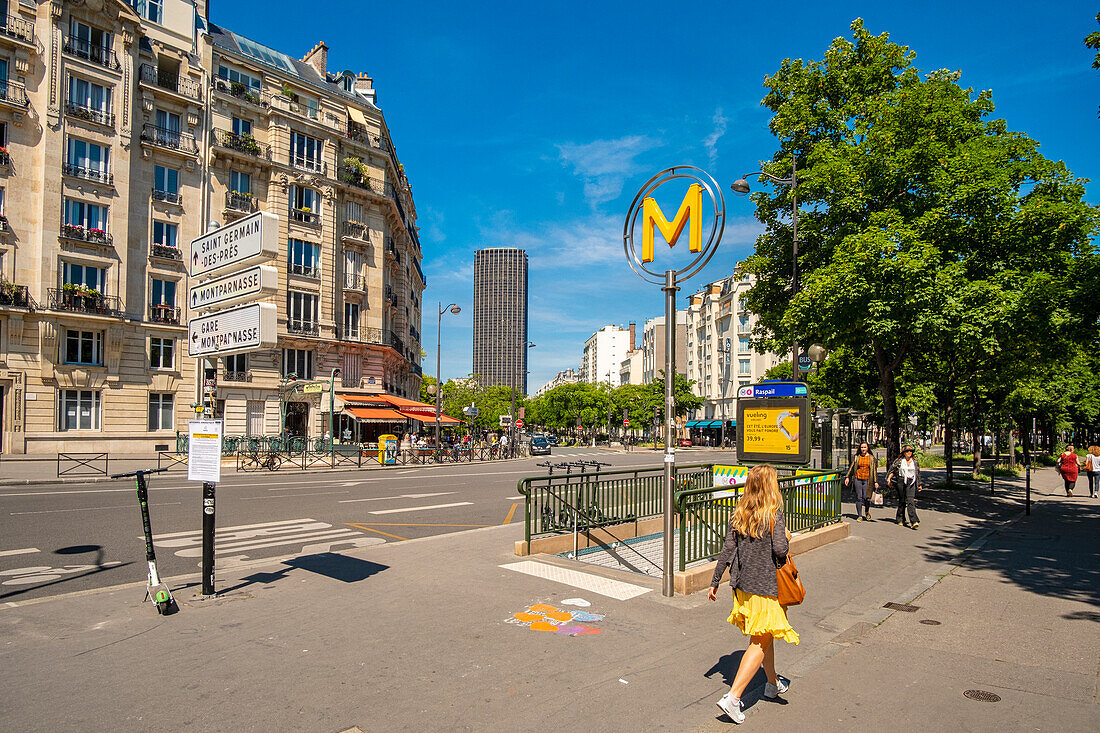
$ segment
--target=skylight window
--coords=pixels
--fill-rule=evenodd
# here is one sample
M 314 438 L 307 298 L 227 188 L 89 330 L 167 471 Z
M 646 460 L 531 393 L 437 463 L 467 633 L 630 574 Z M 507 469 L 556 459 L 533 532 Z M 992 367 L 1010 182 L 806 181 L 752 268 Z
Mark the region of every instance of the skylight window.
M 289 56 L 249 40 L 234 33 L 233 37 L 242 53 L 257 60 L 290 73 L 296 73 Z

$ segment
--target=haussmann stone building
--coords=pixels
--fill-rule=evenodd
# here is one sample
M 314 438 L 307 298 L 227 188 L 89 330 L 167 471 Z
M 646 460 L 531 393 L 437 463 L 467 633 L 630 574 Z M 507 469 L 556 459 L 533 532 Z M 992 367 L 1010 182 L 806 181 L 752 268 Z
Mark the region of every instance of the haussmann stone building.
M 187 356 L 187 251 L 190 241 L 210 228 L 262 209 L 279 217 L 278 295 L 278 344 L 274 350 L 217 359 L 213 398 L 228 435 L 293 434 L 320 437 L 328 428 L 328 391 L 297 389 L 296 385 L 326 381 L 336 367 L 338 394 L 416 397 L 420 383 L 420 298 L 425 285 L 412 193 L 367 74 L 330 73 L 323 42 L 299 60 L 209 22 L 205 2 L 89 0 L 80 2 L 9 2 L 0 33 L 0 427 L 0 453 L 106 450 L 119 453 L 171 448 L 200 397 L 195 361 Z

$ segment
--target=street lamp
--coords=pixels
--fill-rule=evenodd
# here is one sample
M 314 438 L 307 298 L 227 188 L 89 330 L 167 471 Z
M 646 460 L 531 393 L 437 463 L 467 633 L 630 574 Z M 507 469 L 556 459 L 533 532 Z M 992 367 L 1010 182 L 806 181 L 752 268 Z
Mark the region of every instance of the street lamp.
M 516 409 L 516 383 L 518 372 L 513 366 L 511 377 L 511 418 L 509 424 L 509 451 L 511 455 L 515 456 L 515 444 L 516 436 L 515 431 Z M 528 341 L 525 348 L 533 348 L 537 345 Z
M 792 155 L 792 175 L 788 178 L 779 178 L 763 171 L 759 171 L 745 174 L 731 185 L 731 189 L 737 194 L 744 195 L 749 193 L 750 187 L 747 178 L 751 176 L 762 176 L 774 183 L 790 186 L 792 195 L 792 300 L 798 291 L 798 251 L 797 228 L 798 216 L 796 164 L 796 156 Z M 798 343 L 795 339 L 792 343 L 792 378 L 795 382 L 799 381 L 800 373 L 798 361 Z
M 457 315 L 462 311 L 457 304 L 450 304 L 445 309 L 439 301 L 439 308 L 437 320 L 437 370 L 436 374 L 437 380 L 436 385 L 435 426 L 435 448 L 438 456 L 441 445 L 440 426 L 441 400 L 442 396 L 441 381 L 441 368 L 440 364 L 441 352 L 441 323 L 442 315 L 446 312 Z
M 330 396 L 330 429 L 329 433 L 330 453 L 330 465 L 335 466 L 334 453 L 334 447 L 336 434 L 335 425 L 334 402 L 334 384 L 335 378 L 342 370 L 338 367 L 331 369 L 329 394 Z

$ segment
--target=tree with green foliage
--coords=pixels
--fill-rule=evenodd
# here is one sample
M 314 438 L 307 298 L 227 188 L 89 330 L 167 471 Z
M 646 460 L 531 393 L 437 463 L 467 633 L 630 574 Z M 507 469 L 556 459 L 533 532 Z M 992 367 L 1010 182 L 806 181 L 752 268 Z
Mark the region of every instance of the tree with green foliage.
M 763 170 L 779 178 L 790 176 L 797 159 L 800 288 L 792 287 L 791 188 L 753 194 L 758 216 L 767 228 L 741 269 L 757 277 L 744 302 L 759 318 L 757 343 L 781 352 L 792 342 L 820 342 L 835 353 L 844 346 L 871 364 L 881 404 L 889 460 L 897 456 L 900 432 L 898 385 L 911 355 L 930 353 L 956 354 L 962 384 L 993 365 L 1021 322 L 1042 321 L 1034 336 L 1060 343 L 1075 336 L 1087 319 L 1080 314 L 1043 306 L 1039 299 L 1061 287 L 1058 303 L 1071 303 L 1084 260 L 1096 257 L 1090 242 L 1098 212 L 1083 201 L 1084 187 L 1061 163 L 1043 158 L 1035 141 L 990 117 L 994 110 L 991 93 L 961 88 L 959 72 L 935 71 L 925 74 L 913 67 L 914 51 L 890 41 L 888 34 L 871 35 L 858 19 L 851 25 L 852 37 L 835 39 L 820 61 L 785 60 L 778 71 L 766 79 L 764 104 L 773 114 L 770 125 L 780 148 Z M 1060 318 L 1065 328 L 1050 329 Z
M 1100 31 L 1094 31 L 1085 37 L 1084 41 L 1087 48 L 1098 50 L 1093 60 L 1092 67 L 1095 69 L 1100 69 Z M 1100 12 L 1096 17 L 1097 22 L 1100 23 Z M 1097 115 L 1100 116 L 1100 110 Z

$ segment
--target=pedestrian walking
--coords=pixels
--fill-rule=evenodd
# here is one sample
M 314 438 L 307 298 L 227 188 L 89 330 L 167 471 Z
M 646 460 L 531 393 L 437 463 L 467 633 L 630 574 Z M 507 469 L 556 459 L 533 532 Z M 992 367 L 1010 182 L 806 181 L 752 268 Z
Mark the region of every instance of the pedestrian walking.
M 908 526 L 914 530 L 918 529 L 919 522 L 915 507 L 916 493 L 923 488 L 921 481 L 921 471 L 918 463 L 913 457 L 914 450 L 913 446 L 906 444 L 902 450 L 902 455 L 897 458 L 891 466 L 886 477 L 887 485 L 894 487 L 898 501 L 898 507 L 896 517 L 896 524 L 901 525 L 906 524 L 906 512 L 908 515 Z
M 1078 457 L 1072 444 L 1067 444 L 1064 451 L 1059 457 L 1056 466 L 1057 470 L 1064 480 L 1066 495 L 1073 496 L 1073 490 L 1078 477 Z
M 778 639 L 797 644 L 800 638 L 788 622 L 785 608 L 779 605 L 776 569 L 786 561 L 791 535 L 786 529 L 775 469 L 769 465 L 758 465 L 750 469 L 742 496 L 737 503 L 725 542 L 716 566 L 708 598 L 714 602 L 724 571 L 728 565 L 733 596 L 733 609 L 727 620 L 751 639 L 743 655 L 729 692 L 717 701 L 717 705 L 737 724 L 745 720 L 740 697 L 762 664 L 768 680 L 763 695 L 770 700 L 787 691 L 790 681 L 775 672 L 774 640 Z
M 1090 496 L 1092 498 L 1100 498 L 1100 446 L 1094 444 L 1089 446 L 1088 450 L 1088 454 L 1084 456 L 1084 466 L 1088 481 Z
M 857 521 L 865 521 L 870 519 L 871 497 L 871 488 L 877 491 L 879 487 L 878 478 L 878 459 L 871 450 L 867 442 L 861 442 L 856 456 L 850 463 L 844 482 L 845 486 L 849 486 L 850 481 L 854 481 L 855 500 L 857 516 Z

